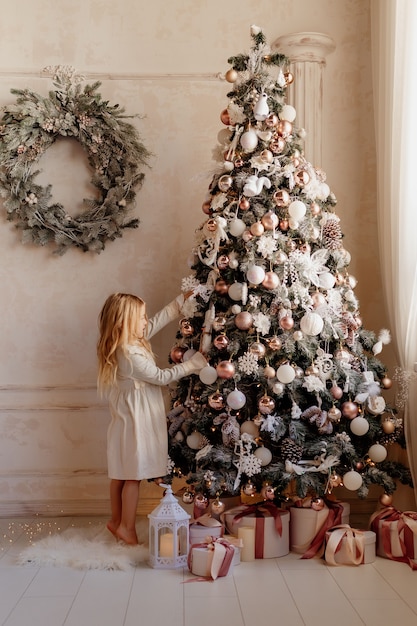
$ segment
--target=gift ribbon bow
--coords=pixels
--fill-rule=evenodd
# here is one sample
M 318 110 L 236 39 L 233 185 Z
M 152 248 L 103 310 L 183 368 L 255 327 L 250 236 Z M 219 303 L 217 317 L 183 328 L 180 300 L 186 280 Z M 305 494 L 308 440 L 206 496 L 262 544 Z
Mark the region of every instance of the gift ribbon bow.
M 208 514 L 204 514 L 200 516 L 191 520 L 190 521 L 190 525 L 193 524 L 202 525 L 202 526 L 210 528 L 222 526 L 222 523 L 218 520 L 217 519 L 212 517 Z
M 417 513 L 410 511 L 401 512 L 393 507 L 387 507 L 381 511 L 373 514 L 370 519 L 370 527 L 382 540 L 382 546 L 388 558 L 397 561 L 407 563 L 413 570 L 417 570 L 417 564 L 416 560 L 417 556 L 414 552 L 414 539 L 417 534 Z M 391 526 L 392 522 L 397 522 L 397 528 L 399 543 L 402 551 L 402 555 L 395 556 L 392 554 L 391 537 Z
M 231 543 L 221 538 L 207 537 L 207 541 L 202 543 L 193 544 L 189 550 L 187 562 L 189 570 L 192 571 L 192 552 L 194 548 L 206 548 L 214 551 L 210 572 L 210 578 L 215 581 L 217 577 L 222 577 L 228 574 L 234 555 L 235 549 Z M 199 577 L 189 580 L 196 581 L 206 581 L 208 577 Z
M 332 528 L 328 531 L 329 537 L 326 543 L 325 554 L 324 554 L 326 562 L 331 565 L 358 565 L 363 562 L 365 542 L 364 532 L 360 530 L 351 528 L 350 525 L 339 525 Z M 335 559 L 336 552 L 341 549 L 343 539 L 345 543 L 348 561 L 343 563 L 337 563 Z
M 323 555 L 324 551 L 324 544 L 326 532 L 335 526 L 341 525 L 343 510 L 343 504 L 329 500 L 326 500 L 326 504 L 328 508 L 328 513 L 326 518 L 311 542 L 309 547 L 306 552 L 302 555 L 301 559 L 308 559 L 316 556 L 319 557 Z
M 276 507 L 276 505 L 271 502 L 262 502 L 262 503 L 246 506 L 238 513 L 233 517 L 233 523 L 240 523 L 241 519 L 252 514 L 256 517 L 255 528 L 255 558 L 263 559 L 265 527 L 265 518 L 268 514 L 274 518 L 275 528 L 279 535 L 282 536 L 282 523 L 281 516 L 285 511 Z

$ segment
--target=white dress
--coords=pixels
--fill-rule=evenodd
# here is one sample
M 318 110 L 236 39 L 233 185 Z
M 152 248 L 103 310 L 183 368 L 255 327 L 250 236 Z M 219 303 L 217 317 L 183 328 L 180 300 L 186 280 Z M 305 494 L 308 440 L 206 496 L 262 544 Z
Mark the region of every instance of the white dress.
M 111 418 L 107 434 L 107 457 L 109 479 L 139 480 L 164 476 L 167 472 L 167 451 L 168 447 L 166 413 L 163 396 L 162 387 L 185 376 L 198 371 L 206 364 L 204 357 L 198 352 L 186 362 L 164 369 L 158 368 L 152 355 L 143 347 L 131 345 L 128 349 L 130 361 L 119 348 L 118 355 L 119 363 L 117 381 L 109 393 L 109 406 Z M 179 316 L 183 298 L 179 297 L 164 308 L 148 322 L 147 335 L 149 339 L 168 323 Z

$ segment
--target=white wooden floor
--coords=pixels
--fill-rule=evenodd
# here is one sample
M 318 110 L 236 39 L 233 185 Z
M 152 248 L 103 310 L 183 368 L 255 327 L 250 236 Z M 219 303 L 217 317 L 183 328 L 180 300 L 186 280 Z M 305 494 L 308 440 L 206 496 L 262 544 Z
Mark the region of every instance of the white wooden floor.
M 230 576 L 209 582 L 181 583 L 193 576 L 186 570 L 155 570 L 144 564 L 128 572 L 81 571 L 64 567 L 41 567 L 16 565 L 16 558 L 38 530 L 48 531 L 48 523 L 55 533 L 62 527 L 103 523 L 103 518 L 76 518 L 0 520 L 0 625 L 5 626 L 145 626 L 301 626 L 372 626 L 417 626 L 417 574 L 406 565 L 379 558 L 374 563 L 357 567 L 330 567 L 320 559 L 302 560 L 295 553 L 278 559 L 258 560 L 237 565 Z

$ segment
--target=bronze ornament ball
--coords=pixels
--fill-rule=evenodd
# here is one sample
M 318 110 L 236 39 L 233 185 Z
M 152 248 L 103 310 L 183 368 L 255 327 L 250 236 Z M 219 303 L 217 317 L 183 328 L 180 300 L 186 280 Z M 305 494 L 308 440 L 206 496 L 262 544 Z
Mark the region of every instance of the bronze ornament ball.
M 392 495 L 387 493 L 383 493 L 380 497 L 379 500 L 380 504 L 385 507 L 390 506 L 391 506 L 393 501 L 393 497 Z
M 232 83 L 236 82 L 236 81 L 238 77 L 238 73 L 235 69 L 231 68 L 225 74 L 225 78 L 227 82 Z
M 226 379 L 232 379 L 235 374 L 235 368 L 234 364 L 230 361 L 222 361 L 217 365 L 216 370 L 219 378 Z
M 209 396 L 208 401 L 209 406 L 214 409 L 216 410 L 220 410 L 224 408 L 225 404 L 224 397 L 221 393 L 217 391 Z

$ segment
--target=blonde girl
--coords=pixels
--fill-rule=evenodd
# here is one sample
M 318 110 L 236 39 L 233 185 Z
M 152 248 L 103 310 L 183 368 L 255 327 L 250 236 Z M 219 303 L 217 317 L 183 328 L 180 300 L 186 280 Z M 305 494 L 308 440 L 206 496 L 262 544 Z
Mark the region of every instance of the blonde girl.
M 168 323 L 180 316 L 184 299 L 181 295 L 148 321 L 145 302 L 134 294 L 116 293 L 108 297 L 99 315 L 99 338 L 97 346 L 98 364 L 98 390 L 108 398 L 111 419 L 107 434 L 107 458 L 110 487 L 111 518 L 106 526 L 116 538 L 130 545 L 136 545 L 138 541 L 135 525 L 140 480 L 160 477 L 166 475 L 167 447 L 166 415 L 162 387 L 187 375 L 198 372 L 208 363 L 199 351 L 187 361 L 165 369 L 157 368 L 150 344 L 149 339 Z

